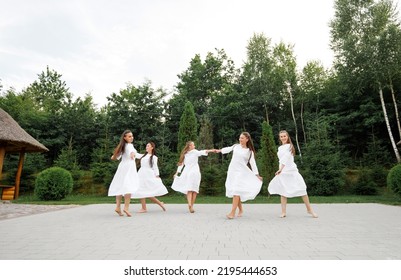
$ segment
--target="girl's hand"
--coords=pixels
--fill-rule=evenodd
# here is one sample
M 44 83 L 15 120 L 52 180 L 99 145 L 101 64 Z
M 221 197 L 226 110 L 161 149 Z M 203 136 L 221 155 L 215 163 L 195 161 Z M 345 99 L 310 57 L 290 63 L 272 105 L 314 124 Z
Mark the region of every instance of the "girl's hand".
M 257 176 L 259 180 L 263 181 L 263 177 L 259 176 L 261 175 L 255 175 Z

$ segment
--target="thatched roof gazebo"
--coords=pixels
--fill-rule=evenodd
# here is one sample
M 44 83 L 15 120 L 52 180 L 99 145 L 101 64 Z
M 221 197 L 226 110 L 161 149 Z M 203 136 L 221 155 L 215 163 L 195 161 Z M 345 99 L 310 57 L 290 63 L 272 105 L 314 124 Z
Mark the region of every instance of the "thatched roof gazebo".
M 47 152 L 48 150 L 45 146 L 40 143 L 19 126 L 19 124 L 6 112 L 0 108 L 0 195 L 1 195 L 0 199 L 5 200 L 10 200 L 17 199 L 19 195 L 20 180 L 25 154 L 28 152 Z M 2 172 L 5 155 L 7 153 L 19 153 L 19 162 L 14 186 L 6 185 L 1 185 Z

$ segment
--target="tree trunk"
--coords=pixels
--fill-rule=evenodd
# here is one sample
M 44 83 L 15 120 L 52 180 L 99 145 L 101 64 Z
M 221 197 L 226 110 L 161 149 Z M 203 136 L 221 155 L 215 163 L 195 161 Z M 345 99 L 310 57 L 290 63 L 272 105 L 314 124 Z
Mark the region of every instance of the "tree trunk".
M 395 95 L 395 94 L 391 78 L 390 81 L 390 88 L 392 96 L 395 112 L 397 124 L 400 140 L 401 140 L 401 127 L 399 118 L 399 114 L 396 100 Z
M 307 143 L 306 134 L 305 128 L 304 125 L 304 121 L 303 114 L 304 108 L 303 110 L 304 106 L 304 102 L 302 100 L 300 114 L 301 121 L 301 125 L 304 138 L 304 142 L 305 144 Z
M 298 134 L 296 120 L 294 112 L 293 104 L 293 100 L 291 88 L 289 83 L 288 82 L 287 87 L 290 96 L 291 106 L 291 110 L 294 123 L 295 129 L 295 137 L 297 146 L 299 153 L 299 155 L 302 159 L 302 154 L 300 148 L 298 138 Z
M 383 95 L 383 91 L 381 87 L 379 89 L 379 93 L 382 107 L 386 124 L 390 139 L 392 146 L 394 150 L 395 155 L 397 159 L 397 161 L 399 164 L 401 160 L 400 155 L 393 137 L 389 121 L 388 116 L 386 109 Z

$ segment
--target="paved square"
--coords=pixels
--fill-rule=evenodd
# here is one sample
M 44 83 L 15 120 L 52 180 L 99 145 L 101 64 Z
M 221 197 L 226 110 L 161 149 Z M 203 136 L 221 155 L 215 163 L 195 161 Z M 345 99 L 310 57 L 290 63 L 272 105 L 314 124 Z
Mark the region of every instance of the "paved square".
M 131 204 L 132 217 L 120 217 L 114 213 L 114 204 L 96 204 L 8 219 L 0 220 L 0 260 L 143 260 L 325 260 L 401 260 L 401 207 L 376 204 L 312 204 L 319 216 L 316 220 L 308 215 L 303 204 L 287 204 L 287 218 L 279 218 L 280 204 L 244 204 L 244 216 L 231 220 L 225 219 L 225 214 L 229 212 L 231 204 L 195 204 L 195 214 L 189 214 L 186 204 L 166 204 L 167 211 L 163 213 L 157 205 L 148 204 L 148 213 L 142 214 L 135 213 L 139 208 L 138 204 Z

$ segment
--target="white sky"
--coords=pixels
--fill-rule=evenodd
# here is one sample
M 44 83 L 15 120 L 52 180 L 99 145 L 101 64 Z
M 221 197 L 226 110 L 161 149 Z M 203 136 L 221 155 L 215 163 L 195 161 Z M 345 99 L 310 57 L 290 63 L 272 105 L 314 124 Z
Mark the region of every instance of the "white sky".
M 204 59 L 208 51 L 214 53 L 215 48 L 224 49 L 229 57 L 234 60 L 236 68 L 240 68 L 246 58 L 246 46 L 254 33 L 263 33 L 275 44 L 282 41 L 287 44 L 293 44 L 299 68 L 303 67 L 310 60 L 320 60 L 326 68 L 331 66 L 333 54 L 329 48 L 329 30 L 328 23 L 334 16 L 333 0 L 115 0 L 0 0 L 0 78 L 4 90 L 12 87 L 19 91 L 30 85 L 47 66 L 61 74 L 74 97 L 83 96 L 90 92 L 96 104 L 103 105 L 107 102 L 106 96 L 123 88 L 130 82 L 135 85 L 140 85 L 147 79 L 151 80 L 154 88 L 163 87 L 171 92 L 178 81 L 177 75 L 188 69 L 190 60 L 198 53 Z M 400 8 L 401 0 L 395 0 Z

